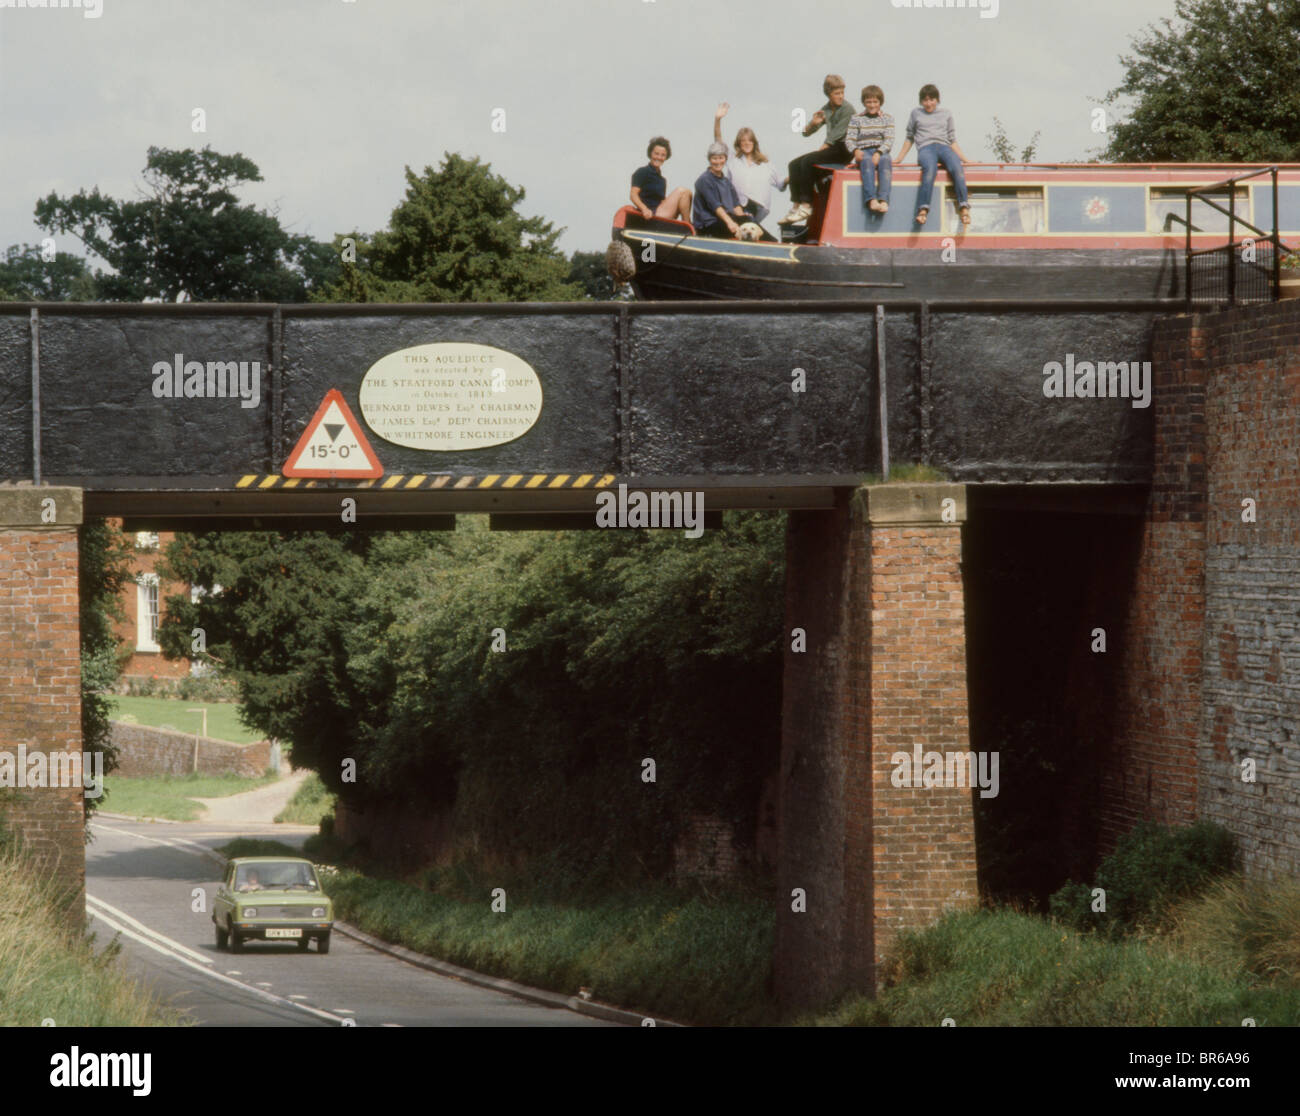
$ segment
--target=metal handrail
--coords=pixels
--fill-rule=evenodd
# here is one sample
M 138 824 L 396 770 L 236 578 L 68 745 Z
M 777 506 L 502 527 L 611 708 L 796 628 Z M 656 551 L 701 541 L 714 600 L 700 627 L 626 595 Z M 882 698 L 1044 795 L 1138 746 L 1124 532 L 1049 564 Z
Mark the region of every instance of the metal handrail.
M 1193 303 L 1192 262 L 1195 257 L 1223 252 L 1227 261 L 1227 303 L 1236 306 L 1237 246 L 1236 228 L 1239 224 L 1261 241 L 1272 244 L 1273 248 L 1269 280 L 1271 302 L 1280 299 L 1280 266 L 1283 253 L 1290 250 L 1281 242 L 1278 230 L 1278 165 L 1272 165 L 1237 175 L 1217 183 L 1186 190 L 1186 219 L 1170 214 L 1169 221 L 1185 224 L 1185 290 L 1188 307 Z M 1268 174 L 1271 179 L 1273 229 L 1270 234 L 1236 215 L 1236 187 L 1238 182 Z M 1228 244 L 1208 248 L 1192 249 L 1192 233 L 1198 229 L 1192 224 L 1192 206 L 1194 198 L 1229 217 Z M 1208 195 L 1226 190 L 1228 194 L 1226 208 Z M 1254 261 L 1242 261 L 1257 270 L 1266 270 Z

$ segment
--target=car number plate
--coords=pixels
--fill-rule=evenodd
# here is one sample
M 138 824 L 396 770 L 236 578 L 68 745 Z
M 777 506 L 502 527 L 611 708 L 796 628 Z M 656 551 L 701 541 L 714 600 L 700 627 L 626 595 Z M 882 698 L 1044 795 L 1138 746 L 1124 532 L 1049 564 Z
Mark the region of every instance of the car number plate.
M 265 934 L 268 939 L 275 938 L 300 938 L 302 934 L 301 929 L 266 929 Z

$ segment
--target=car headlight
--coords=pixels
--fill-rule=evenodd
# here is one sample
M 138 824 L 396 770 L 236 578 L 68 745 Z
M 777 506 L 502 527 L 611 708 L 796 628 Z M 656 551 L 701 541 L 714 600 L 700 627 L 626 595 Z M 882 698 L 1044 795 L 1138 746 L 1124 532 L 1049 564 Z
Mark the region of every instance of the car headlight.
M 317 907 L 312 909 L 312 917 L 319 919 L 326 917 L 326 909 L 323 907 Z
M 253 918 L 257 916 L 257 909 L 254 907 L 248 907 L 242 909 L 240 916 L 242 918 Z

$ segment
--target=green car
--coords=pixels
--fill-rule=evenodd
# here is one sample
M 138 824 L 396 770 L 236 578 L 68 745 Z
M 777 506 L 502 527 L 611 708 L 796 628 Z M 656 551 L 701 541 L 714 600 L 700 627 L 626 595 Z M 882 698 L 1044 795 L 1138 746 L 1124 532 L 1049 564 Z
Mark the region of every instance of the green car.
M 229 862 L 224 880 L 218 887 L 211 909 L 217 948 L 224 949 L 228 941 L 231 952 L 240 952 L 247 940 L 294 941 L 302 952 L 314 938 L 319 953 L 328 954 L 332 924 L 332 902 L 324 893 L 311 861 L 301 858 L 263 856 L 234 858 Z

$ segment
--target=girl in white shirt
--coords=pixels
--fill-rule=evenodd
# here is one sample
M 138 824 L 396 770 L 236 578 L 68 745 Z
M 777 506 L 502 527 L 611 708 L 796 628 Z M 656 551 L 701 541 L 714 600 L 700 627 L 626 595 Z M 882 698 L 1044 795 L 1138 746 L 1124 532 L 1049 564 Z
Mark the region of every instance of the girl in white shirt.
M 735 142 L 735 157 L 728 160 L 726 174 L 731 180 L 742 206 L 754 214 L 756 221 L 761 222 L 771 211 L 770 205 L 772 189 L 785 190 L 788 184 L 788 176 L 782 177 L 777 169 L 761 151 L 753 129 L 744 126 L 738 131 Z M 721 143 L 721 120 L 729 110 L 729 103 L 723 102 L 716 109 L 714 124 L 714 140 Z

